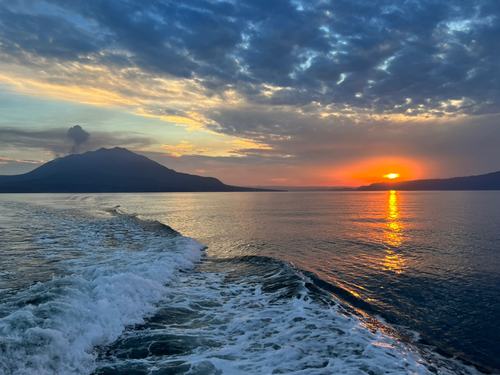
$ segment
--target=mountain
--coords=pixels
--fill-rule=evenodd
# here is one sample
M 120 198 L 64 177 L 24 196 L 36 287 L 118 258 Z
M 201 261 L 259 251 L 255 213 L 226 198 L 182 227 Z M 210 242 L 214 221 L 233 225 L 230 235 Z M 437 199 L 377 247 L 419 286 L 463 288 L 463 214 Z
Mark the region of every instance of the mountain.
M 133 192 L 183 192 L 258 191 L 262 189 L 255 189 L 225 185 L 216 178 L 179 173 L 145 157 L 134 153 L 124 148 L 117 148 L 111 149 L 102 148 L 96 151 L 71 155 L 51 161 L 26 174 L 11 176 L 0 176 L 0 193 L 64 193 Z
M 500 171 L 497 172 L 474 176 L 460 177 L 445 179 L 434 179 L 407 181 L 395 182 L 374 183 L 368 186 L 361 186 L 356 190 L 363 191 L 373 191 L 396 190 L 410 191 L 425 190 L 500 190 Z

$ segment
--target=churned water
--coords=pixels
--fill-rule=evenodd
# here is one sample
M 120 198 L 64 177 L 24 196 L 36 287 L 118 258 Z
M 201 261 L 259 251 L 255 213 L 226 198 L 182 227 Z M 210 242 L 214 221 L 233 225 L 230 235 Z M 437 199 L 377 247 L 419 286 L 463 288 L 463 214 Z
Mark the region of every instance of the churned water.
M 480 371 L 498 373 L 500 368 L 500 192 L 440 192 L 320 193 L 292 192 L 288 193 L 225 193 L 0 195 L 0 374 L 407 374 L 476 374 Z

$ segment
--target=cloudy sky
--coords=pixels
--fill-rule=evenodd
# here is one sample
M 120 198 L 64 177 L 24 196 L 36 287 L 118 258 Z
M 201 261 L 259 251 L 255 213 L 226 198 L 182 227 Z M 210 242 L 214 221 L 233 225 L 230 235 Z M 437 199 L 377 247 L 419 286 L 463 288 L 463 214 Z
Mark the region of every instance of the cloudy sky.
M 0 174 L 21 174 L 57 157 L 105 147 L 124 146 L 178 171 L 217 177 L 226 183 L 241 185 L 305 185 L 354 186 L 382 180 L 384 174 L 394 172 L 406 179 L 458 176 L 500 171 L 500 2 L 496 0 L 305 0 L 163 0 L 8 0 L 0 3 Z

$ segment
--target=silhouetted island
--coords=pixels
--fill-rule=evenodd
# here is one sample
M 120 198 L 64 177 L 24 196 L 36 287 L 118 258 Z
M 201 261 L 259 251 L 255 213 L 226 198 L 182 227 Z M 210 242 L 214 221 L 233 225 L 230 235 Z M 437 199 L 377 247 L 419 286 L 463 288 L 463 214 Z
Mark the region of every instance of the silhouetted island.
M 482 175 L 450 178 L 446 179 L 433 179 L 393 182 L 374 183 L 368 186 L 362 186 L 357 189 L 359 191 L 374 191 L 397 190 L 407 191 L 430 190 L 500 190 L 500 171 Z
M 216 178 L 179 173 L 145 157 L 134 153 L 124 148 L 117 147 L 112 149 L 102 148 L 96 151 L 79 154 L 74 154 L 51 161 L 26 174 L 10 176 L 0 176 L 0 193 L 73 193 L 126 192 L 213 192 L 246 191 L 265 191 L 260 189 L 231 186 L 224 184 Z

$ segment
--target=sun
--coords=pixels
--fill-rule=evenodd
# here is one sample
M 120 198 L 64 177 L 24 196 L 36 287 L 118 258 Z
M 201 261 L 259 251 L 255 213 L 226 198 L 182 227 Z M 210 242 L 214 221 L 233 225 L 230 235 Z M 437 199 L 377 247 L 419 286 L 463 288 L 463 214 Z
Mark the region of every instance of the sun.
M 391 173 L 383 176 L 390 179 L 394 179 L 399 177 L 399 174 L 395 173 Z

